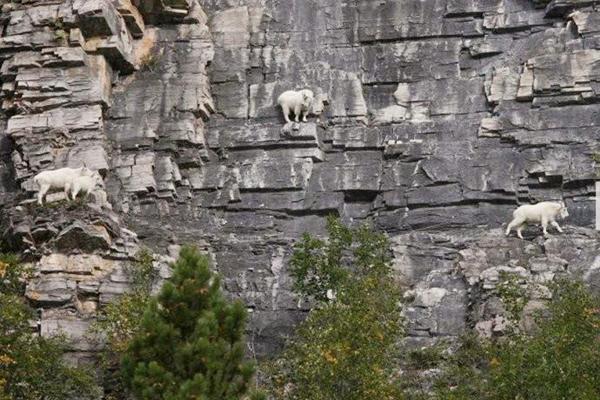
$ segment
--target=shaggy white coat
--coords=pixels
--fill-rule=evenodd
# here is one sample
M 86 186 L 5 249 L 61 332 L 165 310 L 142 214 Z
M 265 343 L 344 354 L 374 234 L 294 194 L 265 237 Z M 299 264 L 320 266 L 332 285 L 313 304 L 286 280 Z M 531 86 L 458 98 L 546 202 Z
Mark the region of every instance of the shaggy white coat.
M 42 205 L 44 197 L 50 189 L 62 189 L 64 192 L 66 197 L 69 198 L 69 193 L 71 189 L 74 179 L 83 176 L 92 175 L 92 171 L 85 167 L 75 168 L 64 167 L 59 169 L 43 171 L 37 174 L 33 179 L 34 183 L 38 186 L 39 190 L 37 196 L 38 204 Z
M 103 186 L 103 182 L 102 178 L 98 172 L 94 172 L 92 175 L 88 175 L 78 176 L 74 178 L 71 184 L 71 195 L 73 200 L 75 200 L 79 192 L 83 192 L 86 196 L 94 190 L 97 186 L 101 187 Z
M 517 227 L 517 234 L 519 238 L 523 238 L 521 231 L 528 223 L 541 223 L 544 236 L 548 236 L 547 228 L 549 223 L 562 233 L 563 231 L 556 221 L 557 217 L 563 219 L 569 216 L 566 205 L 562 202 L 551 202 L 547 201 L 531 205 L 523 205 L 517 208 L 513 213 L 513 220 L 507 225 L 506 234 L 508 236 L 513 228 Z
M 296 92 L 292 90 L 283 92 L 277 99 L 277 103 L 281 106 L 283 113 L 286 122 L 291 122 L 289 116 L 292 111 L 295 118 L 295 122 L 298 122 L 301 117 L 303 122 L 307 122 L 307 115 L 309 112 L 314 99 L 314 93 L 310 90 L 304 89 Z

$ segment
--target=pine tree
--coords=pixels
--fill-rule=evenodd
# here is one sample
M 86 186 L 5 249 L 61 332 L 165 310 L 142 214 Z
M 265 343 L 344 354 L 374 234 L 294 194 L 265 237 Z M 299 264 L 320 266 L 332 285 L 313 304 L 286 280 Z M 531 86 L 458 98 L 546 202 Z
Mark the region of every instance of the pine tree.
M 132 341 L 123 359 L 122 367 L 125 380 L 138 400 L 182 400 L 186 399 L 219 400 L 237 400 L 245 397 L 254 371 L 252 363 L 244 361 L 244 343 L 243 339 L 246 314 L 245 308 L 241 302 L 228 302 L 221 293 L 219 279 L 210 272 L 208 259 L 192 247 L 184 247 L 174 267 L 173 276 L 163 287 L 157 298 L 151 301 L 144 315 L 140 332 Z

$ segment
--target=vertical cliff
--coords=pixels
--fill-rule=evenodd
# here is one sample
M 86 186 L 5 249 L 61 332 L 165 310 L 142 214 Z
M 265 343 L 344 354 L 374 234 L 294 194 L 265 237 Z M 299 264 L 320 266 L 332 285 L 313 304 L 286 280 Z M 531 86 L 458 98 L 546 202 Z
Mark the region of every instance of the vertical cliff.
M 302 306 L 292 294 L 286 268 L 293 243 L 303 231 L 322 232 L 326 213 L 337 213 L 347 222 L 368 221 L 390 234 L 400 284 L 406 287 L 411 341 L 426 343 L 475 325 L 490 332 L 502 311 L 491 292 L 502 271 L 512 272 L 541 288 L 529 308 L 546 297 L 545 284 L 557 274 L 579 273 L 592 282 L 597 280 L 599 236 L 593 229 L 595 166 L 592 155 L 600 145 L 600 14 L 591 1 L 555 0 L 546 5 L 524 0 L 86 0 L 25 0 L 2 5 L 0 52 L 2 84 L 0 205 L 5 239 L 11 247 L 25 253 L 39 273 L 28 286 L 28 297 L 41 307 L 40 324 L 42 335 L 65 329 L 73 338 L 74 351 L 92 351 L 83 334 L 101 305 L 128 288 L 122 269 L 143 243 L 164 255 L 177 244 L 194 242 L 209 251 L 230 295 L 243 298 L 252 312 L 250 342 L 256 354 L 272 353 L 303 314 Z M 103 173 L 112 208 L 59 203 L 43 208 L 30 204 L 34 189 L 31 178 L 40 170 L 83 164 Z M 501 230 L 517 203 L 564 198 L 570 212 L 565 233 L 543 240 L 533 228 L 525 240 L 503 237 Z M 308 123 L 285 125 L 275 100 L 283 90 L 311 87 L 317 98 Z

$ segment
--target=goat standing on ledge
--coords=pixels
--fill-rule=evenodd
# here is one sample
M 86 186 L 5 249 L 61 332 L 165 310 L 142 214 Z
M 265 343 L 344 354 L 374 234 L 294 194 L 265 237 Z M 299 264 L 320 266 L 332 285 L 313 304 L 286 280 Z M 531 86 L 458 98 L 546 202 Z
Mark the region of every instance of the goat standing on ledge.
M 79 176 L 73 179 L 71 186 L 71 195 L 73 200 L 76 200 L 78 193 L 82 192 L 86 196 L 90 193 L 97 187 L 103 187 L 103 181 L 101 175 L 97 171 L 93 171 L 92 175 L 87 175 Z
M 513 213 L 513 219 L 508 225 L 506 231 L 506 236 L 509 236 L 511 230 L 515 227 L 517 228 L 517 234 L 519 238 L 523 239 L 521 232 L 525 225 L 529 223 L 541 223 L 544 236 L 548 235 L 547 229 L 548 223 L 554 226 L 561 234 L 563 231 L 556 221 L 556 217 L 563 219 L 569 216 L 566 205 L 562 202 L 542 202 L 532 205 L 523 205 L 517 208 Z
M 45 194 L 51 189 L 63 189 L 65 196 L 68 199 L 74 181 L 78 178 L 86 176 L 92 176 L 94 172 L 83 166 L 79 168 L 71 168 L 67 167 L 54 170 L 48 170 L 38 173 L 33 179 L 34 183 L 38 186 L 39 190 L 37 196 L 38 204 L 42 205 Z
M 291 122 L 289 116 L 291 112 L 294 113 L 295 121 L 299 122 L 301 117 L 303 122 L 307 122 L 307 116 L 310 111 L 314 98 L 314 94 L 311 90 L 305 89 L 304 90 L 296 91 L 291 90 L 283 92 L 277 99 L 277 103 L 281 106 L 286 123 Z

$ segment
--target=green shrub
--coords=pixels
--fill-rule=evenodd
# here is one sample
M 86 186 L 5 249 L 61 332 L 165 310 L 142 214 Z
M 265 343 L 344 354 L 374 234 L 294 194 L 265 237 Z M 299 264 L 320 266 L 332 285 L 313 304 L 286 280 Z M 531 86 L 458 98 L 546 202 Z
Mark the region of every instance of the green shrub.
M 124 294 L 114 301 L 106 305 L 96 321 L 92 326 L 91 331 L 94 335 L 100 335 L 106 339 L 105 347 L 101 355 L 101 368 L 103 373 L 106 400 L 126 398 L 126 389 L 119 370 L 119 365 L 122 357 L 134 336 L 139 332 L 144 312 L 150 301 L 152 285 L 156 278 L 156 272 L 153 265 L 153 255 L 148 249 L 141 249 L 136 256 L 136 260 L 125 271 L 132 282 L 130 291 Z
M 30 323 L 35 317 L 35 312 L 26 302 L 23 296 L 25 288 L 25 280 L 31 271 L 19 264 L 17 258 L 13 256 L 0 255 L 0 400 L 18 399 L 23 400 L 63 400 L 72 398 L 85 399 L 98 399 L 101 393 L 88 369 L 71 367 L 63 361 L 64 347 L 62 337 L 43 338 L 33 332 Z
M 500 282 L 496 285 L 495 292 L 501 300 L 507 313 L 507 318 L 516 325 L 521 318 L 524 308 L 529 300 L 526 285 L 523 278 L 514 273 L 501 272 L 500 277 Z
M 321 240 L 306 234 L 296 248 L 291 261 L 291 274 L 295 279 L 295 287 L 298 292 L 315 303 L 315 307 L 301 325 L 280 358 L 268 364 L 265 369 L 269 381 L 268 386 L 271 394 L 275 399 L 314 400 L 362 400 L 366 399 L 393 400 L 401 398 L 400 390 L 393 376 L 396 343 L 403 331 L 399 305 L 400 293 L 391 275 L 388 253 L 388 243 L 385 236 L 374 232 L 365 226 L 353 230 L 344 226 L 337 219 L 330 217 L 327 222 L 328 240 Z
M 555 400 L 569 399 L 590 400 L 600 398 L 600 299 L 592 295 L 580 282 L 561 281 L 553 288 L 553 299 L 549 302 L 547 310 L 537 315 L 535 332 L 529 334 L 512 331 L 505 337 L 489 340 L 470 335 L 464 338 L 458 350 L 450 359 L 445 372 L 436 384 L 436 398 L 447 400 L 479 399 L 484 400 L 534 399 Z

